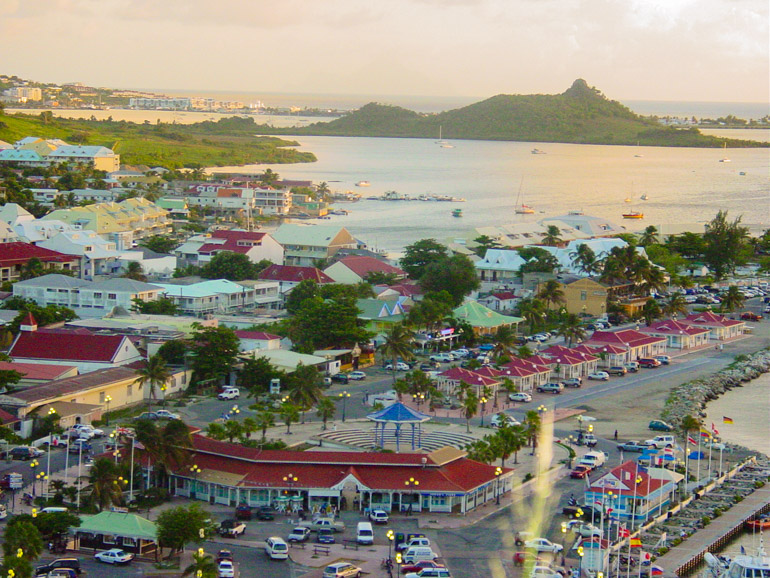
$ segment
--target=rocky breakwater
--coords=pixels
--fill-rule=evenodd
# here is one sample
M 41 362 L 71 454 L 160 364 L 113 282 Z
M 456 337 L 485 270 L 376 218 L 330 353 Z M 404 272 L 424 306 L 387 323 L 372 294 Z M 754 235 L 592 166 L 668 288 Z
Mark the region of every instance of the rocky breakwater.
M 673 389 L 666 403 L 662 417 L 679 431 L 684 417 L 690 415 L 698 419 L 705 417 L 705 404 L 730 390 L 754 379 L 765 373 L 770 372 L 770 350 L 763 350 L 753 354 L 740 356 L 728 367 L 716 373 L 706 377 L 680 384 Z

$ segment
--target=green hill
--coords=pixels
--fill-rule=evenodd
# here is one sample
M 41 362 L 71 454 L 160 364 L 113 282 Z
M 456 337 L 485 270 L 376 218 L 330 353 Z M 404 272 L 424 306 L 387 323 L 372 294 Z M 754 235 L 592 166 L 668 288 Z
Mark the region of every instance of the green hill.
M 105 146 L 120 154 L 122 163 L 155 166 L 160 165 L 168 168 L 220 166 L 266 163 L 274 164 L 285 163 L 314 162 L 317 158 L 311 153 L 297 151 L 291 148 L 299 143 L 268 136 L 256 137 L 257 127 L 252 118 L 231 117 L 215 122 L 208 121 L 189 125 L 163 123 L 153 124 L 149 123 L 139 124 L 122 121 L 64 119 L 44 113 L 36 116 L 26 115 L 0 115 L 0 140 L 12 143 L 26 136 L 38 136 L 44 138 L 59 138 L 72 143 Z
M 620 103 L 606 98 L 601 92 L 579 79 L 564 93 L 555 95 L 499 95 L 462 108 L 433 115 L 421 114 L 399 107 L 371 103 L 344 117 L 327 123 L 315 123 L 306 127 L 287 130 L 283 134 L 307 135 L 438 138 L 440 128 L 445 139 L 493 140 L 658 146 L 719 147 L 726 141 L 730 147 L 766 147 L 768 143 L 737 140 L 728 140 L 701 134 L 697 129 L 679 129 L 663 126 L 654 120 L 638 115 Z

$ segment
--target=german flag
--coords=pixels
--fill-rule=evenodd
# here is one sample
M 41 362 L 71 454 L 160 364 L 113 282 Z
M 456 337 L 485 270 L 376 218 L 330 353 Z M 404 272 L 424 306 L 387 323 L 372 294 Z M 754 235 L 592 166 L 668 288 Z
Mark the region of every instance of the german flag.
M 731 418 L 726 416 L 723 416 L 723 423 L 728 424 L 733 424 L 734 422 L 735 421 Z

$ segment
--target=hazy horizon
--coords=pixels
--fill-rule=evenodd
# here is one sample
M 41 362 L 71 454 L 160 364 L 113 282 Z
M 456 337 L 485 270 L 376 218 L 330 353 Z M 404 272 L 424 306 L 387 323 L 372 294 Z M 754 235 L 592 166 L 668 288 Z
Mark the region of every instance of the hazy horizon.
M 393 0 L 385 4 L 343 0 L 316 3 L 299 0 L 221 0 L 217 3 L 189 0 L 0 0 L 0 50 L 6 56 L 2 72 L 45 82 L 73 82 L 117 88 L 148 86 L 180 87 L 183 92 L 216 92 L 433 96 L 482 98 L 499 94 L 555 94 L 565 91 L 576 78 L 583 78 L 613 100 L 729 102 L 770 102 L 770 10 L 765 0 Z

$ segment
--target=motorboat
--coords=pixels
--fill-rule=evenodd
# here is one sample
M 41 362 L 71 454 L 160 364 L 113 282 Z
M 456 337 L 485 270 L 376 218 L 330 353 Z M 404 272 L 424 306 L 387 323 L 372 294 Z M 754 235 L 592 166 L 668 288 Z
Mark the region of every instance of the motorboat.
M 640 212 L 636 211 L 630 211 L 632 212 L 623 213 L 622 216 L 625 219 L 642 219 L 644 218 L 644 214 Z
M 361 187 L 367 187 L 371 186 L 371 183 L 369 181 L 363 180 L 356 183 L 356 186 Z
M 531 151 L 531 154 L 547 154 L 546 152 L 537 148 L 533 148 Z
M 452 210 L 452 216 L 455 217 L 462 217 L 462 209 L 457 208 Z
M 770 575 L 770 558 L 765 552 L 762 543 L 760 538 L 760 545 L 755 555 L 748 555 L 742 547 L 741 554 L 736 556 L 729 560 L 723 557 L 718 557 L 708 552 L 704 554 L 704 560 L 707 566 L 703 574 L 704 578 L 749 578 L 762 577 Z
M 640 200 L 647 201 L 648 199 L 648 195 L 645 193 L 640 196 Z
M 718 160 L 720 161 L 718 162 L 727 163 L 731 162 L 731 159 L 730 159 L 726 156 Z M 726 155 L 726 149 L 727 143 L 725 142 L 723 146 L 723 149 Z

